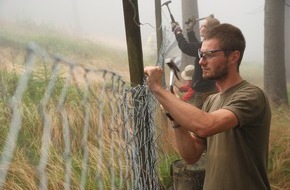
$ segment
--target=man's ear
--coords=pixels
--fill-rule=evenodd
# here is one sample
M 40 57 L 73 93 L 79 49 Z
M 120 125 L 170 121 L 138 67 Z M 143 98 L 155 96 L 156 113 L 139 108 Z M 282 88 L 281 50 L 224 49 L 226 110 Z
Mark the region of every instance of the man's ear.
M 236 50 L 232 52 L 230 56 L 230 63 L 238 63 L 238 61 L 240 57 L 240 52 L 237 50 Z

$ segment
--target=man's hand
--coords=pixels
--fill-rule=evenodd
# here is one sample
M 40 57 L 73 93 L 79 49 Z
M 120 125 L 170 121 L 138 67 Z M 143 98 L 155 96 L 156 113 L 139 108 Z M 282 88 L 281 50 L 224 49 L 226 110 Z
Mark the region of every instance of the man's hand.
M 171 23 L 172 33 L 173 31 L 175 35 L 179 33 L 182 33 L 182 30 L 178 22 L 173 22 Z
M 157 66 L 148 66 L 144 68 L 144 73 L 146 77 L 147 75 L 147 84 L 150 89 L 151 90 L 153 91 L 162 86 L 161 81 L 162 83 L 162 77 L 163 71 L 161 67 Z

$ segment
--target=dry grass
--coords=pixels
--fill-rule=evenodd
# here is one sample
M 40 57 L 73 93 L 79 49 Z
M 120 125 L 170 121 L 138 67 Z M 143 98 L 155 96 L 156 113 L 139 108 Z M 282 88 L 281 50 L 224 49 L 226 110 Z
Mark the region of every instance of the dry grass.
M 119 180 L 125 176 L 119 176 L 120 172 L 125 175 L 128 169 L 128 165 L 124 164 L 127 160 L 126 154 L 129 150 L 118 128 L 123 126 L 114 126 L 111 116 L 114 115 L 109 108 L 105 108 L 101 114 L 104 128 L 100 130 L 100 114 L 96 103 L 92 102 L 88 107 L 90 111 L 89 122 L 88 140 L 84 142 L 85 114 L 85 107 L 79 102 L 66 105 L 64 109 L 68 115 L 70 136 L 66 138 L 70 138 L 70 156 L 72 163 L 71 189 L 79 189 L 80 185 L 82 166 L 83 168 L 84 151 L 88 150 L 88 164 L 86 178 L 86 186 L 90 189 L 96 189 L 96 176 L 98 173 L 99 179 L 104 183 L 105 189 L 110 189 L 111 185 L 111 173 L 115 174 L 116 186 Z M 39 108 L 31 103 L 28 107 L 23 101 L 24 113 L 22 127 L 19 134 L 17 147 L 9 168 L 8 174 L 5 185 L 5 189 L 31 189 L 29 190 L 38 189 L 39 178 L 39 174 L 37 169 L 40 159 L 41 142 L 44 130 L 43 126 L 44 122 L 42 117 L 39 113 Z M 49 159 L 45 171 L 48 177 L 48 189 L 63 189 L 64 185 L 65 167 L 66 161 L 63 156 L 64 152 L 64 141 L 61 113 L 57 109 L 53 103 L 47 106 L 47 112 L 51 120 L 51 139 L 49 153 Z M 9 109 L 0 111 L 0 115 L 6 115 L 6 118 L 1 118 L 1 122 L 8 128 L 10 120 Z M 8 132 L 1 134 L 1 144 L 2 144 Z M 106 103 L 109 100 L 102 100 Z
M 272 121 L 270 137 L 269 160 L 269 168 L 270 170 L 269 175 L 271 183 L 273 190 L 285 190 L 290 189 L 290 125 L 289 127 L 290 119 L 290 112 L 289 108 L 278 108 L 273 110 L 273 114 Z

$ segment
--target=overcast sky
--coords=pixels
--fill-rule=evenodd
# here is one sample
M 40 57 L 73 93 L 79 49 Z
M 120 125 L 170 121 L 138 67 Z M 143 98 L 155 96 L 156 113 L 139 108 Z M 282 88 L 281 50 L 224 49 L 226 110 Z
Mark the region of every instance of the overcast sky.
M 25 20 L 29 20 L 40 25 L 51 25 L 66 30 L 71 30 L 90 38 L 101 39 L 110 43 L 122 44 L 126 45 L 122 1 L 120 0 L 0 0 L 0 19 Z M 210 0 L 198 0 L 199 12 L 200 18 L 212 14 L 222 22 L 230 23 L 239 27 L 244 34 L 247 42 L 247 46 L 244 59 L 252 61 L 263 62 L 264 26 L 264 0 L 220 0 L 216 1 Z M 141 32 L 144 46 L 149 35 L 155 35 L 155 15 L 154 0 L 138 0 L 141 26 Z M 173 0 L 169 6 L 175 18 L 178 22 L 182 23 L 181 16 L 181 0 Z M 162 7 L 162 11 L 163 25 L 170 27 L 170 19 L 166 7 Z M 290 18 L 290 8 L 286 13 L 286 18 Z

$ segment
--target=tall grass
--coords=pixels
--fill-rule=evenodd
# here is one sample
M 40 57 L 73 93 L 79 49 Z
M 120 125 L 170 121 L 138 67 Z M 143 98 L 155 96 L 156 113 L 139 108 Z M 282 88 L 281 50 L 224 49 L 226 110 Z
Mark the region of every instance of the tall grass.
M 117 70 L 119 75 L 129 80 L 128 73 L 129 68 L 126 50 L 121 48 L 114 48 L 114 44 L 106 44 L 81 38 L 75 35 L 69 34 L 51 29 L 47 27 L 41 28 L 29 23 L 26 25 L 21 24 L 21 26 L 9 24 L 0 27 L 0 46 L 1 50 L 0 55 L 1 59 L 6 57 L 10 65 L 23 60 L 23 56 L 25 55 L 26 45 L 32 41 L 38 44 L 51 54 L 60 54 L 81 65 L 115 71 Z
M 271 183 L 273 190 L 278 190 L 282 189 L 285 190 L 290 189 L 290 125 L 289 127 L 290 119 L 290 111 L 289 107 L 281 107 L 273 109 L 273 114 L 272 121 L 270 137 L 269 160 L 269 175 Z
M 98 102 L 95 95 L 89 97 L 89 104 L 84 106 L 82 96 L 82 90 L 77 88 L 73 85 L 71 86 L 64 106 L 62 110 L 58 110 L 57 106 L 59 99 L 60 90 L 63 86 L 63 80 L 59 77 L 54 93 L 45 109 L 51 119 L 51 138 L 49 160 L 46 170 L 49 180 L 48 189 L 64 189 L 65 164 L 64 153 L 65 140 L 61 114 L 66 111 L 71 135 L 65 138 L 70 138 L 71 144 L 70 158 L 72 163 L 72 168 L 71 189 L 80 189 L 81 174 L 83 165 L 82 160 L 83 160 L 84 142 L 87 143 L 89 164 L 86 176 L 86 189 L 97 189 L 96 173 L 100 172 L 100 179 L 104 184 L 104 189 L 111 189 L 111 172 L 115 170 L 115 185 L 118 186 L 119 180 L 122 176 L 118 175 L 122 169 L 122 174 L 126 173 L 127 166 L 118 164 L 119 163 L 126 163 L 126 150 L 120 154 L 120 147 L 125 147 L 126 143 L 119 135 L 118 131 L 120 126 L 114 126 L 114 129 L 110 128 L 112 126 L 111 117 L 116 113 L 112 113 L 109 106 L 105 106 L 103 110 L 98 110 Z M 13 190 L 18 189 L 38 189 L 39 174 L 36 168 L 40 161 L 41 153 L 42 137 L 44 133 L 44 119 L 41 114 L 40 103 L 41 99 L 44 96 L 48 81 L 44 80 L 50 76 L 40 78 L 33 76 L 31 79 L 21 104 L 23 111 L 23 119 L 17 142 L 17 144 L 13 159 L 10 165 L 7 179 L 4 188 Z M 1 91 L 0 98 L 0 120 L 1 124 L 0 147 L 2 151 L 11 121 L 11 111 L 9 107 L 9 100 L 5 99 L 6 96 L 11 97 L 15 89 L 16 85 L 9 84 L 16 84 L 18 80 L 18 75 L 0 70 L 1 80 L 6 92 Z M 89 121 L 88 141 L 85 142 L 83 138 L 85 122 L 84 112 L 87 107 L 90 113 Z M 98 137 L 99 132 L 100 111 L 103 111 L 102 117 L 104 129 Z M 100 87 L 96 86 L 92 86 L 93 94 L 100 94 Z M 103 104 L 109 102 L 108 96 L 103 98 Z M 115 152 L 113 159 L 112 157 L 111 150 Z M 105 142 L 100 145 L 100 138 Z M 50 73 L 41 73 L 44 75 L 50 75 Z M 113 139 L 111 138 L 113 133 L 115 134 Z

